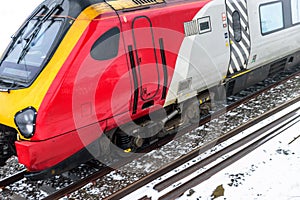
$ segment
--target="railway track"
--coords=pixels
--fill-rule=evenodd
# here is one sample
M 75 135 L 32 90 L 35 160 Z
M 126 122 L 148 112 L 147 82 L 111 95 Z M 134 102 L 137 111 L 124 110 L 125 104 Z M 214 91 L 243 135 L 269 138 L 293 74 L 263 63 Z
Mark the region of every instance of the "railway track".
M 295 116 L 300 107 L 286 115 L 272 123 L 264 127 L 245 138 L 233 144 L 214 155 L 210 159 L 215 160 L 231 152 L 241 147 L 249 142 L 252 142 L 246 146 L 236 153 L 227 158 L 223 161 L 215 165 L 201 174 L 196 176 L 189 181 L 169 192 L 158 199 L 162 200 L 167 199 L 172 199 L 180 196 L 184 192 L 206 180 L 220 171 L 225 168 L 242 158 L 260 146 L 269 141 L 275 137 L 280 134 L 286 129 L 294 124 L 299 122 L 299 114 Z M 195 167 L 190 167 L 193 168 L 188 170 L 184 173 L 182 173 L 178 176 L 175 176 L 164 182 L 156 185 L 155 190 L 162 191 L 172 184 L 181 179 L 190 174 L 190 171 L 197 170 L 197 168 L 201 167 L 201 163 Z M 278 127 L 273 130 L 267 134 L 263 135 L 267 131 L 274 128 L 274 127 Z M 253 142 L 251 141 L 262 135 L 264 136 Z M 211 162 L 207 161 L 208 165 Z
M 228 111 L 233 109 L 237 107 L 245 102 L 282 83 L 283 82 L 287 81 L 292 77 L 298 76 L 300 73 L 294 73 L 293 75 L 289 74 L 285 74 L 281 77 L 281 81 L 277 81 L 267 80 L 258 84 L 255 86 L 243 91 L 237 95 L 228 98 L 228 105 L 225 107 L 212 113 L 212 115 L 208 115 L 202 118 L 201 118 L 200 122 L 186 127 L 180 127 L 172 132 L 176 132 L 176 138 L 188 132 L 193 130 L 199 126 L 205 124 L 213 118 L 220 116 Z M 88 183 L 92 182 L 104 176 L 114 170 L 110 167 L 103 167 L 98 170 L 94 173 L 79 180 L 80 181 L 75 181 L 67 186 L 57 190 L 55 189 L 47 194 L 47 196 L 43 199 L 57 199 L 67 195 L 75 191 L 84 186 Z M 24 178 L 25 170 L 10 177 L 4 179 L 0 181 L 0 188 L 4 188 L 9 185 Z M 158 143 L 153 145 L 144 151 L 150 151 L 165 144 L 171 140 L 175 136 L 171 134 Z M 133 158 L 123 160 L 114 166 L 114 168 L 127 164 L 138 157 L 131 157 Z M 215 144 L 221 143 L 231 137 L 233 137 L 229 135 L 223 137 L 218 139 Z M 209 145 L 205 145 L 201 151 L 211 148 L 213 146 Z M 166 173 L 165 171 L 156 171 L 158 177 L 161 174 Z M 144 178 L 147 180 L 143 184 L 152 180 L 155 176 L 151 178 Z M 187 160 L 192 159 L 188 156 L 184 158 Z M 161 168 L 166 170 L 170 167 L 169 166 Z M 127 193 L 132 190 L 133 189 L 127 189 Z M 194 154 L 194 156 L 198 155 L 199 151 Z M 258 123 L 254 121 L 250 123 Z M 236 131 L 235 134 L 239 134 Z M 113 195 L 111 198 L 115 198 Z M 116 196 L 119 192 L 115 194 Z
M 25 168 L 24 170 L 23 170 L 12 175 L 8 177 L 1 180 L 0 184 L 0 188 L 4 188 L 4 187 L 9 185 L 22 179 L 23 179 L 26 172 Z
M 237 128 L 209 143 L 194 150 L 188 154 L 180 158 L 136 182 L 106 198 L 107 199 L 115 200 L 123 198 L 127 196 L 126 200 L 135 197 L 135 199 L 157 199 L 161 200 L 174 199 L 178 197 L 183 193 L 193 187 L 208 179 L 212 176 L 226 167 L 232 164 L 282 132 L 287 127 L 292 124 L 300 121 L 299 105 L 287 113 L 279 117 L 275 121 L 270 120 L 268 124 L 248 135 L 238 140 L 207 157 L 203 159 L 196 159 L 203 153 L 219 145 L 230 138 L 232 138 L 243 131 L 285 109 L 300 101 L 300 96 L 284 104 Z M 179 181 L 189 176 L 198 170 L 205 167 L 207 169 L 184 183 L 175 184 Z M 155 191 L 159 195 L 163 193 L 160 197 L 142 196 L 138 198 L 138 194 L 144 194 L 150 189 Z M 162 176 L 171 172 L 184 165 L 189 166 L 183 170 L 168 177 L 167 179 Z M 217 160 L 221 157 L 223 157 L 240 148 L 241 148 L 238 152 L 234 153 L 224 160 L 210 167 L 209 165 Z M 163 191 L 171 187 L 173 189 L 165 193 Z M 148 184 L 150 185 L 141 189 L 142 191 L 138 191 L 139 189 Z M 156 183 L 149 184 L 150 183 L 156 180 Z M 164 181 L 157 181 L 159 179 Z M 189 164 L 185 163 L 192 162 Z

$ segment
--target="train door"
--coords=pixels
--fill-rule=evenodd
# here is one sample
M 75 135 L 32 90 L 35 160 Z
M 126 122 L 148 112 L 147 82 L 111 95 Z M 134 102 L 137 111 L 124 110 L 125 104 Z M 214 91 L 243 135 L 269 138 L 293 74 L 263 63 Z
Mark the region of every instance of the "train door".
M 140 93 L 140 97 L 143 101 L 147 101 L 153 99 L 158 92 L 159 88 L 159 72 L 154 38 L 152 26 L 150 19 L 144 16 L 141 16 L 134 19 L 132 24 L 133 30 L 133 35 L 134 47 L 136 58 L 136 64 L 137 64 L 140 81 L 141 90 Z
M 227 74 L 229 76 L 240 72 L 246 70 L 248 61 L 250 54 L 251 46 L 249 26 L 248 17 L 247 4 L 247 0 L 226 0 L 227 18 L 228 22 L 228 26 L 230 38 L 230 61 Z
M 157 101 L 161 100 L 162 87 L 161 86 L 161 70 L 158 61 L 157 48 L 156 46 L 154 32 L 151 21 L 148 17 L 144 16 L 137 16 L 133 17 L 129 16 L 123 16 L 120 20 L 124 20 L 123 25 L 123 33 L 127 51 L 128 51 L 129 62 L 131 74 L 133 85 L 134 90 L 132 96 L 132 114 L 136 114 L 139 110 L 145 110 L 153 106 Z

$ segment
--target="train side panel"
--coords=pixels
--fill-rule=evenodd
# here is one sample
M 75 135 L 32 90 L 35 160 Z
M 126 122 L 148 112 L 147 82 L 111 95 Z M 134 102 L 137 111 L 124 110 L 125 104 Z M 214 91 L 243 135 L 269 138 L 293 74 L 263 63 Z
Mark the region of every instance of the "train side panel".
M 166 105 L 176 102 L 182 102 L 196 95 L 200 92 L 216 85 L 219 85 L 225 77 L 227 72 L 230 55 L 229 38 L 226 19 L 226 12 L 224 0 L 217 0 L 211 2 L 206 5 L 194 15 L 192 20 L 185 22 L 185 37 L 179 52 L 178 58 L 176 62 L 176 66 L 175 71 L 170 88 L 171 93 L 169 93 L 166 101 Z M 191 29 L 195 31 L 190 32 Z
M 133 88 L 135 88 L 135 93 L 132 94 L 132 103 L 131 108 L 132 120 L 149 113 L 161 108 L 164 104 L 165 100 L 169 94 L 175 92 L 169 87 L 174 78 L 174 70 L 178 58 L 178 53 L 184 38 L 184 23 L 193 19 L 197 12 L 199 12 L 208 1 L 194 2 L 181 4 L 167 5 L 159 5 L 155 8 L 127 13 L 120 11 L 119 14 L 123 29 L 122 33 L 125 41 L 125 47 L 127 54 L 128 65 L 132 68 L 131 73 Z

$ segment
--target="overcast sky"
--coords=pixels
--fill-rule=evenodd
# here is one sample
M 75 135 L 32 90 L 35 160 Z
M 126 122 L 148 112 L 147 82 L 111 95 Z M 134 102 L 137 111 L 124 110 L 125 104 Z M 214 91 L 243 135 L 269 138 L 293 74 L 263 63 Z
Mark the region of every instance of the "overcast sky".
M 42 0 L 9 0 L 7 1 L 1 0 L 0 7 L 0 40 L 1 38 L 0 45 L 0 57 L 3 52 L 8 44 L 10 40 L 11 35 L 13 35 L 18 28 L 26 18 L 34 9 L 34 8 L 42 2 Z

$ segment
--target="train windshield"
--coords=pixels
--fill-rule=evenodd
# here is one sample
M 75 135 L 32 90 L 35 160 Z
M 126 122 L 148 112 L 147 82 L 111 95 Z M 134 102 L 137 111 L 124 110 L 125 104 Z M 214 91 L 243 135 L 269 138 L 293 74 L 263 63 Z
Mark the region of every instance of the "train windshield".
M 0 70 L 0 81 L 3 82 L 14 83 L 18 82 L 27 85 L 31 83 L 40 72 L 50 56 L 53 45 L 59 33 L 63 23 L 63 20 L 59 18 L 53 19 L 48 19 L 41 24 L 41 19 L 35 18 L 28 21 L 25 27 L 21 29 L 19 33 L 14 37 L 12 42 L 1 61 Z

